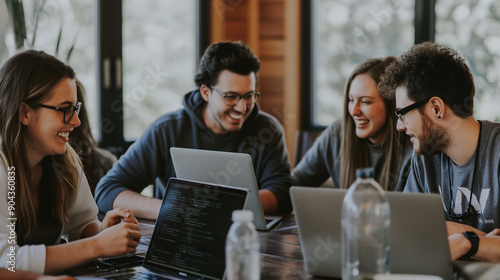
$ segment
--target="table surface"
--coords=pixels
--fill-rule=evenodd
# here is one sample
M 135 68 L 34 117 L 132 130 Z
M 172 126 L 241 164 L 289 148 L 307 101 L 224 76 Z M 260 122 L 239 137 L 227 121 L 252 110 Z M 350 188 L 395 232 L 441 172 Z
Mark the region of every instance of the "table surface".
M 293 215 L 283 216 L 283 218 L 271 231 L 258 231 L 261 256 L 261 280 L 272 279 L 335 279 L 329 278 L 315 277 L 308 274 L 305 270 L 296 223 Z M 152 221 L 141 221 L 141 234 L 148 235 L 152 233 L 153 227 L 147 225 L 152 225 Z M 139 250 L 147 249 L 147 241 L 141 244 Z
M 296 223 L 294 215 L 287 215 L 271 231 L 258 231 L 260 244 L 261 260 L 261 280 L 274 279 L 335 279 L 310 275 L 306 272 Z M 455 262 L 461 269 L 468 272 L 468 276 L 472 276 L 470 279 L 500 279 L 500 264 L 496 264 L 480 262 L 469 263 L 463 262 Z M 142 238 L 138 250 L 147 250 L 149 240 L 154 228 L 154 221 L 140 221 L 141 225 L 141 232 L 144 238 Z M 453 277 L 453 280 L 459 280 L 468 279 L 462 273 L 456 272 Z M 75 270 L 69 274 L 76 275 L 82 275 L 84 270 Z M 496 275 L 494 278 L 488 276 Z

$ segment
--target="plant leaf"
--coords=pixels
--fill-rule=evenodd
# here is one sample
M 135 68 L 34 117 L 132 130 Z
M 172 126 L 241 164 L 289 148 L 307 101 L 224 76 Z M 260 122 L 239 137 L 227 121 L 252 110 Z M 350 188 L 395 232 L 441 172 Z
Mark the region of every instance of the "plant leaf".
M 56 44 L 55 55 L 57 58 L 58 54 L 60 45 L 62 35 L 63 25 L 61 21 L 60 31 L 59 29 L 59 31 L 58 38 Z
M 46 2 L 46 0 L 42 0 L 39 7 L 35 9 L 35 14 L 36 12 L 35 19 L 35 23 L 34 30 L 33 34 L 32 41 L 31 45 L 34 46 L 37 33 L 38 25 L 40 16 L 43 11 L 44 6 Z M 7 1 L 9 0 L 5 0 Z
M 73 51 L 75 47 L 78 36 L 81 30 L 81 25 L 78 30 L 75 34 L 75 36 L 71 46 L 69 50 L 66 58 L 66 62 L 69 63 L 70 58 Z
M 24 11 L 24 8 L 22 0 L 5 0 L 8 11 L 9 16 L 13 27 L 16 45 L 16 49 L 20 49 L 23 48 L 25 40 L 27 39 L 26 30 Z

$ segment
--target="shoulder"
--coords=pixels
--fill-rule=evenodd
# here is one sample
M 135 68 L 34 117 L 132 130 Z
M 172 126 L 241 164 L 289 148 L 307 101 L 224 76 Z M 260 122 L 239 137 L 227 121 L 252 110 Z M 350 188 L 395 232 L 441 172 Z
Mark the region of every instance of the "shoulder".
M 163 137 L 186 126 L 185 123 L 191 121 L 189 114 L 185 110 L 181 108 L 173 112 L 167 113 L 161 116 L 151 123 L 144 133 L 140 138 L 141 141 L 153 137 L 155 138 L 159 136 Z
M 482 138 L 486 137 L 488 142 L 496 142 L 496 143 L 500 141 L 500 123 L 498 123 L 482 120 L 481 123 L 483 127 L 483 132 L 481 136 Z
M 326 128 L 325 131 L 326 131 L 331 135 L 337 135 L 340 137 L 342 130 L 342 120 L 339 120 L 335 121 Z
M 150 127 L 155 128 L 159 128 L 169 126 L 171 125 L 190 118 L 189 114 L 187 113 L 185 109 L 182 108 L 177 110 L 163 115 L 158 118 L 152 123 Z
M 331 144 L 336 143 L 340 143 L 342 130 L 342 120 L 338 120 L 336 121 L 335 121 L 327 127 L 325 129 L 318 138 L 321 141 L 325 141 L 330 143 Z

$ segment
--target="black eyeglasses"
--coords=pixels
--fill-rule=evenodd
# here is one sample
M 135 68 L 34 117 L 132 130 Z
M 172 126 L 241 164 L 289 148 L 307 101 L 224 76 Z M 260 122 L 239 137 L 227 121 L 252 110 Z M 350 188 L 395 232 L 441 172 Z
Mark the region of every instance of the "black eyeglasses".
M 211 88 L 220 94 L 224 97 L 225 104 L 229 106 L 234 106 L 239 103 L 240 100 L 243 99 L 247 105 L 251 105 L 255 104 L 257 100 L 260 95 L 260 93 L 256 91 L 252 91 L 247 93 L 243 95 L 233 92 L 230 92 L 224 93 L 216 89 L 215 87 L 211 86 Z
M 77 102 L 76 105 L 71 105 L 67 107 L 58 107 L 41 104 L 37 105 L 40 107 L 46 108 L 63 112 L 64 113 L 63 118 L 63 123 L 68 124 L 71 120 L 75 113 L 78 115 L 80 111 L 82 104 L 81 102 Z
M 395 113 L 397 117 L 401 122 L 405 122 L 405 118 L 404 115 L 409 112 L 426 104 L 429 100 L 424 100 L 426 101 L 420 101 L 412 104 L 399 110 L 395 111 Z

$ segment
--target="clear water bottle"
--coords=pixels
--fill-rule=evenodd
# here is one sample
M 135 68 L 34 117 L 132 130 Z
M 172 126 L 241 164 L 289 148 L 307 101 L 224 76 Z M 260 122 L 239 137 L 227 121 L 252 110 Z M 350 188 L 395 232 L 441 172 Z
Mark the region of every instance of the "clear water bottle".
M 343 203 L 341 217 L 342 237 L 342 280 L 350 280 L 373 279 L 376 274 L 381 274 L 390 273 L 390 209 L 388 201 L 384 191 L 378 183 L 373 178 L 373 168 L 356 169 L 356 180 L 350 187 L 344 199 Z
M 253 223 L 253 212 L 249 210 L 235 210 L 232 214 L 232 219 L 233 223 L 229 230 L 226 241 L 226 275 L 228 280 L 256 280 L 260 278 L 260 264 L 259 241 L 256 229 Z

